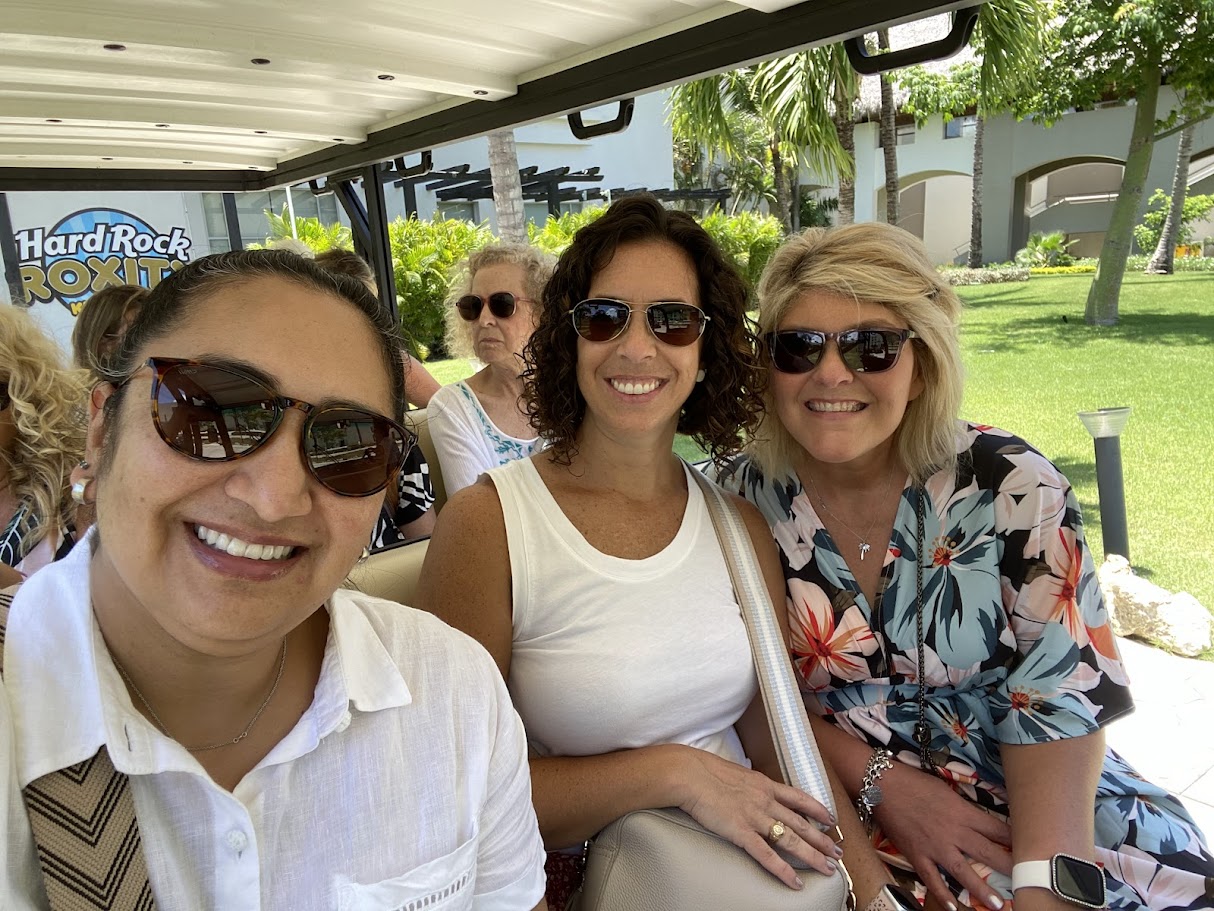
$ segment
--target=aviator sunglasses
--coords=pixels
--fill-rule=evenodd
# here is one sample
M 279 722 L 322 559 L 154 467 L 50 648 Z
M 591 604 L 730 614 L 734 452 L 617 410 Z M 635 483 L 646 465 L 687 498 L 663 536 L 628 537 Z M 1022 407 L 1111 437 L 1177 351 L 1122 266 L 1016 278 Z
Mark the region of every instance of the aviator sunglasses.
M 711 318 L 696 306 L 682 302 L 655 302 L 635 309 L 643 312 L 650 331 L 656 339 L 673 346 L 680 347 L 692 344 L 701 337 Z M 575 329 L 579 336 L 590 342 L 609 342 L 621 336 L 628 326 L 634 308 L 627 302 L 604 298 L 595 298 L 582 301 L 571 310 L 571 318 Z
M 417 438 L 408 430 L 388 417 L 343 404 L 317 405 L 282 396 L 259 379 L 235 368 L 179 359 L 151 357 L 145 364 L 154 371 L 151 389 L 152 417 L 158 434 L 174 450 L 194 460 L 222 462 L 232 461 L 252 454 L 276 432 L 288 410 L 294 408 L 306 415 L 299 445 L 308 472 L 326 488 L 341 496 L 366 497 L 383 490 L 397 473 Z
M 859 373 L 876 373 L 888 370 L 895 366 L 907 340 L 918 336 L 910 329 L 859 328 L 838 332 L 822 332 L 813 330 L 791 329 L 772 332 L 765 336 L 774 367 L 782 373 L 799 374 L 808 373 L 818 365 L 824 353 L 827 341 L 832 339 L 836 342 L 841 359 L 851 371 Z
M 462 318 L 469 322 L 477 320 L 481 314 L 483 307 L 487 305 L 492 315 L 500 319 L 507 319 L 513 315 L 518 301 L 533 302 L 527 298 L 517 297 L 509 292 L 496 292 L 489 295 L 487 299 L 477 295 L 470 294 L 462 296 L 457 302 L 456 306 Z

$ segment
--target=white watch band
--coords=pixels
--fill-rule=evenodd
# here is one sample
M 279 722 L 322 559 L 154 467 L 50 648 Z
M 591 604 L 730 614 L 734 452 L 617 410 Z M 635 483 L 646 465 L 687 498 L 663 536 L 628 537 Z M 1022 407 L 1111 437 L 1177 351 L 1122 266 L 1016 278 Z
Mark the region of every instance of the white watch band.
M 1017 862 L 1012 868 L 1012 892 L 1025 887 L 1038 887 L 1052 890 L 1053 886 L 1051 866 L 1051 860 Z

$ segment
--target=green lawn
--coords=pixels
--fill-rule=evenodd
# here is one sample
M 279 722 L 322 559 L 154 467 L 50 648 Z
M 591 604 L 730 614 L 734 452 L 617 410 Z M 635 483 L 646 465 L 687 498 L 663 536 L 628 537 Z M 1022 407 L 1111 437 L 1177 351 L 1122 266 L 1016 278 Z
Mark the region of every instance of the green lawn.
M 1098 562 L 1103 559 L 1092 441 L 1075 413 L 1102 407 L 1129 406 L 1134 409 L 1122 438 L 1131 557 L 1137 572 L 1170 590 L 1187 590 L 1214 611 L 1214 275 L 1190 273 L 1167 277 L 1126 276 L 1118 327 L 1096 329 L 1083 324 L 1083 308 L 1091 276 L 1034 277 L 1030 282 L 961 288 L 967 307 L 961 329 L 968 385 L 962 415 L 1021 435 L 1055 461 L 1071 480 L 1085 514 L 1089 542 Z M 453 382 L 472 373 L 467 361 L 451 360 L 426 364 L 441 383 Z M 675 446 L 687 457 L 696 457 L 695 447 L 683 439 Z

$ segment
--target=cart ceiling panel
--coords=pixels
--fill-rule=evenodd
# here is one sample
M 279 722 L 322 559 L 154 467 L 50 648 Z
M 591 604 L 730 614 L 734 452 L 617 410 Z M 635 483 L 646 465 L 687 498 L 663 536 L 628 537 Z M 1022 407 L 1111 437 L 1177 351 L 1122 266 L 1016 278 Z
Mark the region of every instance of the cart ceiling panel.
M 454 0 L 260 0 L 1 0 L 0 10 L 0 182 L 10 189 L 16 173 L 94 173 L 99 181 L 148 170 L 185 178 L 238 180 L 250 186 L 305 176 L 297 162 L 340 163 L 390 157 L 422 147 L 386 147 L 386 136 L 406 143 L 409 124 L 439 123 L 437 138 L 452 141 L 471 135 L 490 105 L 509 110 L 523 88 L 632 51 L 651 70 L 656 62 L 639 57 L 679 35 L 720 34 L 737 21 L 747 35 L 796 10 L 812 10 L 854 32 L 859 8 L 866 24 L 913 18 L 962 4 L 927 0 L 743 0 Z M 741 64 L 754 49 L 724 41 L 691 65 L 705 72 Z M 664 80 L 658 60 L 652 75 L 604 86 L 597 102 L 696 74 L 674 72 Z M 787 33 L 770 45 L 780 51 L 840 34 L 827 25 L 805 38 Z M 541 103 L 519 110 L 517 122 L 564 112 Z

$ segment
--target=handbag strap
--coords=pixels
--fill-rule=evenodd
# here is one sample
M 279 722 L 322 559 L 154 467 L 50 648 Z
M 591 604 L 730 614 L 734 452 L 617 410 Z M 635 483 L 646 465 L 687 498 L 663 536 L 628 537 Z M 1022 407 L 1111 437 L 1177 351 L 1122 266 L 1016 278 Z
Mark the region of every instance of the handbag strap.
M 724 491 L 692 466 L 691 473 L 700 486 L 723 553 L 747 628 L 759 683 L 782 774 L 786 782 L 806 792 L 834 813 L 835 802 L 795 679 L 784 638 L 776 618 L 768 589 L 762 577 L 753 544 L 740 512 Z
M 154 911 L 155 904 L 150 884 L 128 776 L 115 770 L 104 744 L 93 757 L 70 767 L 45 774 L 22 789 L 51 911 Z M 9 610 L 18 585 L 0 591 L 0 671 L 2 675 L 5 632 Z

